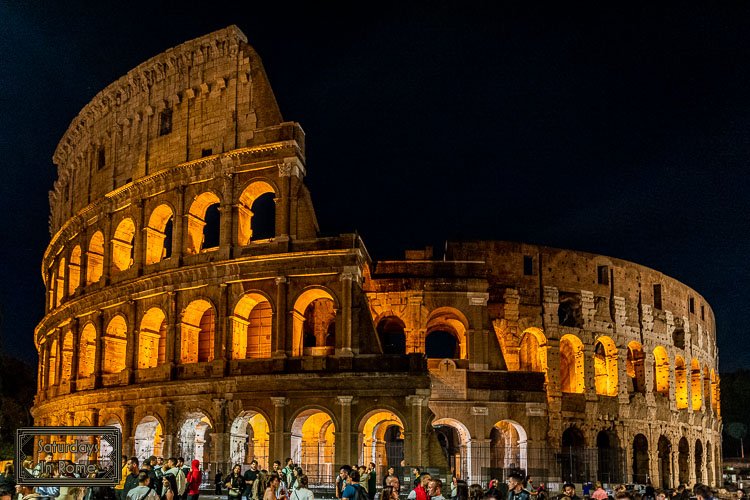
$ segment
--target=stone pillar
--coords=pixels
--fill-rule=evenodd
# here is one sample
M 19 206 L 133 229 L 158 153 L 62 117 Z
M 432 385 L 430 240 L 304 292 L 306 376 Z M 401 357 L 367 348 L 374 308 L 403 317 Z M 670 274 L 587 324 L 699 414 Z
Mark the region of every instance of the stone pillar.
M 71 393 L 76 390 L 74 381 L 78 379 L 78 373 L 80 350 L 80 318 L 73 318 L 70 327 L 70 332 L 72 344 L 71 362 L 70 369 Z M 96 425 L 92 421 L 92 425 Z
M 340 300 L 341 306 L 341 318 L 340 341 L 337 337 L 336 344 L 336 356 L 353 356 L 354 351 L 359 351 L 358 345 L 352 346 L 352 280 L 359 280 L 360 272 L 359 267 L 353 266 L 345 266 L 340 276 L 340 280 L 342 284 Z
M 184 215 L 184 196 L 185 186 L 179 186 L 175 191 L 176 196 L 175 203 L 175 208 L 176 212 L 173 218 L 173 230 L 172 249 L 171 256 L 179 267 L 182 261 L 183 249 L 185 248 L 184 237 L 184 230 L 186 222 Z
M 288 163 L 279 164 L 279 184 L 281 193 L 276 204 L 276 237 L 288 238 L 290 234 L 290 216 L 291 179 L 293 168 L 292 164 Z
M 137 301 L 130 299 L 128 303 L 129 312 L 127 337 L 126 360 L 125 366 L 128 371 L 128 383 L 133 383 L 134 373 L 138 368 L 138 363 L 140 352 L 140 330 L 138 321 L 138 306 Z
M 648 406 L 655 406 L 654 387 L 655 373 L 654 375 L 655 363 L 653 355 L 648 355 L 644 345 L 644 377 L 646 401 Z
M 469 312 L 469 317 L 470 327 L 466 334 L 466 357 L 469 361 L 469 368 L 473 370 L 486 370 L 489 366 L 489 360 L 490 348 L 488 327 L 485 323 L 486 313 L 486 308 L 489 297 L 488 293 L 469 292 L 467 295 L 470 307 Z M 497 353 L 494 348 L 492 354 L 502 356 L 502 352 Z
M 587 343 L 583 345 L 584 367 L 584 392 L 588 401 L 594 401 L 598 398 L 596 390 L 595 377 L 594 346 Z
M 96 348 L 95 352 L 94 373 L 95 380 L 94 381 L 95 387 L 101 387 L 101 382 L 103 370 L 104 348 L 104 315 L 102 310 L 98 310 L 95 316 L 96 335 L 95 344 Z
M 79 238 L 81 249 L 79 288 L 76 291 L 76 296 L 81 294 L 87 285 L 88 267 L 88 233 L 85 229 L 80 232 Z
M 291 433 L 285 429 L 285 408 L 289 403 L 289 399 L 285 397 L 270 397 L 271 401 L 274 407 L 273 424 L 272 430 L 269 433 L 269 454 L 268 461 L 271 462 L 275 456 L 280 460 L 284 457 L 291 456 L 291 443 L 290 439 Z
M 163 448 L 162 452 L 164 457 L 167 458 L 173 455 L 174 449 L 174 440 L 176 432 L 174 425 L 174 404 L 169 401 L 165 403 L 164 425 L 163 434 Z
M 167 351 L 165 356 L 173 365 L 177 365 L 181 363 L 181 353 L 179 324 L 181 323 L 181 314 L 178 309 L 178 294 L 174 291 L 169 291 L 169 309 L 170 319 L 167 328 Z
M 133 420 L 134 416 L 134 410 L 132 406 L 128 405 L 123 405 L 122 409 L 123 411 L 122 445 L 123 453 L 131 457 L 134 453 L 134 424 Z
M 106 221 L 103 230 L 103 237 L 104 241 L 103 248 L 104 255 L 103 256 L 103 263 L 102 276 L 100 280 L 104 285 L 108 285 L 110 283 L 112 255 L 112 214 L 108 211 L 106 215 Z
M 219 206 L 220 218 L 220 232 L 219 251 L 222 259 L 230 259 L 232 252 L 232 242 L 233 238 L 232 231 L 233 209 L 232 205 L 228 203 L 223 203 Z
M 227 343 L 228 339 L 231 335 L 228 323 L 228 319 L 231 313 L 229 310 L 229 298 L 228 296 L 229 288 L 224 282 L 219 285 L 220 290 L 219 299 L 219 303 L 217 306 L 217 330 L 214 339 L 214 359 L 223 361 L 222 362 L 231 360 L 231 350 L 227 350 Z
M 427 402 L 427 398 L 422 395 L 411 395 L 406 397 L 406 403 L 410 410 L 409 417 L 408 426 L 405 430 L 404 440 L 406 445 L 404 451 L 406 464 L 414 465 L 427 465 L 424 461 L 423 455 L 425 439 L 423 432 L 424 421 L 423 420 L 423 409 Z
M 356 463 L 357 453 L 352 448 L 352 438 L 353 432 L 351 418 L 351 405 L 355 397 L 348 395 L 337 396 L 337 402 L 341 407 L 339 419 L 340 428 L 335 428 L 335 463 L 340 464 L 345 464 Z
M 628 350 L 627 346 L 618 346 L 617 351 L 617 355 L 618 393 L 618 402 L 621 404 L 629 404 L 629 395 L 628 386 L 629 378 L 627 374 L 627 365 L 626 367 Z
M 55 336 L 57 340 L 57 350 L 55 354 L 56 358 L 55 375 L 55 385 L 59 386 L 61 385 L 62 369 L 63 361 L 62 363 L 63 347 L 63 336 L 61 327 L 55 330 Z
M 144 201 L 140 199 L 133 202 L 134 208 L 134 216 L 136 229 L 135 231 L 133 244 L 135 248 L 134 255 L 134 266 L 136 270 L 136 274 L 140 277 L 143 273 L 146 252 L 145 237 L 146 225 L 144 222 Z
M 275 278 L 276 288 L 276 303 L 275 326 L 272 332 L 272 357 L 279 358 L 286 357 L 287 320 L 287 295 L 288 281 L 285 276 L 279 276 Z

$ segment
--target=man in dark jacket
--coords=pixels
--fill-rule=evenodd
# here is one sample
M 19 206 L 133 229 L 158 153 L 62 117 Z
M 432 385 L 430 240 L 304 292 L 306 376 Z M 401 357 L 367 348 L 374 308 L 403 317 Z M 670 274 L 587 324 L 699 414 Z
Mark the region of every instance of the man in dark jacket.
M 130 466 L 129 473 L 125 480 L 122 496 L 123 494 L 123 499 L 126 499 L 129 492 L 132 489 L 139 486 L 139 482 L 138 478 L 139 474 L 139 459 L 136 457 L 131 457 L 129 461 Z

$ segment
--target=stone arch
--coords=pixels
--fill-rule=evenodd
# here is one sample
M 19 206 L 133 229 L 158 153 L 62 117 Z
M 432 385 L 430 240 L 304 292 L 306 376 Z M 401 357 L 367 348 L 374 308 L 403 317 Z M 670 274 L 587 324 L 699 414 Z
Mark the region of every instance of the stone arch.
M 173 231 L 174 211 L 169 204 L 163 203 L 153 209 L 149 217 L 147 226 L 145 230 L 146 234 L 146 247 L 145 264 L 149 265 L 157 263 L 166 258 L 171 257 Z
M 164 431 L 163 420 L 156 415 L 151 414 L 143 417 L 136 426 L 134 432 L 134 451 L 141 464 L 147 458 L 152 455 L 161 456 L 162 454 L 164 438 Z
M 99 451 L 99 456 L 106 460 L 107 456 L 114 463 L 120 465 L 120 457 L 115 452 L 114 448 L 105 440 L 101 440 L 101 447 Z M 121 417 L 115 413 L 110 412 L 110 413 L 104 416 L 100 416 L 99 421 L 104 423 L 100 424 L 100 425 L 108 427 L 114 427 L 122 431 L 123 427 L 123 421 Z
M 276 188 L 266 180 L 254 179 L 247 185 L 239 196 L 238 211 L 238 232 L 237 237 L 239 245 L 246 245 L 255 240 L 274 237 L 275 233 L 275 200 L 278 196 Z M 266 202 L 266 198 L 270 198 L 270 206 Z M 272 206 L 274 210 L 264 210 Z
M 697 439 L 695 442 L 694 453 L 694 463 L 695 471 L 696 483 L 704 483 L 703 470 L 703 446 L 701 440 Z
M 583 393 L 585 389 L 583 343 L 577 336 L 570 334 L 562 335 L 560 342 L 560 387 L 562 392 L 573 393 Z
M 186 254 L 197 254 L 207 250 L 204 244 L 208 238 L 208 244 L 212 244 L 214 239 L 218 234 L 220 224 L 220 220 L 211 221 L 207 215 L 210 209 L 216 209 L 221 202 L 220 197 L 212 191 L 206 191 L 194 197 L 186 216 L 187 222 Z
M 299 464 L 312 480 L 327 480 L 334 475 L 335 439 L 337 425 L 332 412 L 322 407 L 306 407 L 297 412 L 291 421 L 291 457 L 295 463 Z
M 490 467 L 493 469 L 516 469 L 527 470 L 527 443 L 528 439 L 526 431 L 518 422 L 506 419 L 496 422 L 490 432 Z
M 691 391 L 692 407 L 693 411 L 700 411 L 702 407 L 702 393 L 701 374 L 700 363 L 696 358 L 692 358 L 691 363 L 691 372 L 690 377 Z
M 166 315 L 163 310 L 158 307 L 152 307 L 146 311 L 142 318 L 139 331 L 138 369 L 153 368 L 164 364 L 166 361 L 167 328 Z
M 597 478 L 604 483 L 613 483 L 620 480 L 620 454 L 619 440 L 616 430 L 614 428 L 602 430 L 596 435 L 597 459 Z
M 80 286 L 81 278 L 81 261 L 82 251 L 80 245 L 75 245 L 71 252 L 68 267 L 68 295 L 74 295 Z
M 89 285 L 98 282 L 101 278 L 103 274 L 104 250 L 104 237 L 102 231 L 96 231 L 90 239 L 87 254 L 86 277 L 86 283 Z
M 214 428 L 214 424 L 208 413 L 200 409 L 195 409 L 184 414 L 178 427 L 178 455 L 186 458 L 186 460 L 191 457 L 198 460 L 203 464 L 210 455 L 211 448 L 210 433 Z
M 683 436 L 679 441 L 678 446 L 678 479 L 679 483 L 690 484 L 689 455 L 690 457 L 690 447 L 687 439 Z
M 444 358 L 467 359 L 467 338 L 466 333 L 469 327 L 469 323 L 465 315 L 458 309 L 451 307 L 440 307 L 432 310 L 427 319 L 424 352 L 427 358 Z M 451 341 L 452 337 L 456 341 Z
M 92 322 L 87 322 L 83 327 L 79 336 L 78 355 L 78 378 L 86 378 L 92 376 L 95 370 L 96 351 L 97 347 L 96 338 L 96 328 Z
M 182 320 L 180 325 L 181 341 L 180 359 L 182 364 L 214 361 L 214 342 L 216 322 L 215 306 L 207 299 L 201 298 L 190 302 L 182 313 Z
M 271 358 L 271 337 L 273 318 L 273 311 L 272 304 L 268 296 L 258 291 L 253 291 L 244 293 L 234 306 L 234 312 L 231 318 L 232 326 L 232 359 Z
M 658 466 L 660 484 L 662 488 L 667 488 L 671 487 L 671 452 L 672 446 L 670 441 L 664 434 L 659 437 L 657 448 Z
M 338 305 L 334 295 L 329 289 L 318 286 L 307 288 L 301 292 L 294 302 L 293 313 L 293 339 L 292 356 L 333 354 L 335 346 L 335 327 Z
M 386 466 L 400 464 L 404 457 L 404 419 L 399 415 L 390 409 L 378 408 L 370 411 L 360 418 L 358 426 L 359 434 L 359 460 L 363 465 L 373 461 L 378 468 L 375 474 L 384 474 Z
M 688 393 L 687 370 L 684 359 L 678 355 L 675 359 L 675 400 L 677 409 L 687 409 L 689 404 L 688 399 Z
M 244 410 L 232 422 L 230 433 L 230 456 L 231 464 L 249 464 L 253 459 L 257 460 L 261 468 L 269 465 L 268 460 L 270 427 L 268 418 L 261 412 L 254 410 Z
M 642 345 L 636 341 L 632 341 L 628 343 L 626 363 L 626 373 L 628 377 L 629 387 L 629 392 L 645 394 L 645 357 Z
M 57 306 L 61 304 L 65 296 L 65 283 L 66 265 L 66 261 L 65 257 L 61 257 L 58 262 L 56 275 L 55 288 L 55 298 L 54 305 Z
M 383 354 L 396 355 L 401 355 L 406 354 L 406 341 L 405 324 L 402 319 L 395 315 L 391 314 L 380 318 L 377 324 L 376 328 L 382 348 Z
M 132 219 L 128 217 L 121 220 L 114 231 L 111 243 L 111 271 L 112 275 L 129 269 L 134 264 L 134 240 L 136 228 L 135 224 Z
M 561 439 L 561 464 L 562 480 L 572 482 L 582 482 L 586 480 L 586 468 L 583 458 L 585 455 L 585 437 L 583 432 L 577 426 L 569 426 L 563 433 Z
M 669 357 L 665 348 L 661 346 L 657 346 L 653 352 L 655 362 L 654 365 L 654 392 L 669 396 Z
M 106 328 L 103 338 L 102 369 L 103 373 L 118 373 L 125 369 L 126 352 L 127 344 L 127 334 L 128 326 L 125 317 L 121 314 L 116 314 L 109 322 Z
M 644 434 L 639 433 L 634 436 L 632 448 L 632 472 L 633 470 L 632 482 L 640 484 L 646 484 L 649 479 L 649 470 L 650 465 L 648 440 Z
M 618 394 L 618 351 L 615 343 L 609 336 L 600 336 L 595 343 L 594 354 L 595 383 L 596 393 L 600 395 L 615 396 Z
M 471 476 L 473 462 L 471 454 L 470 442 L 472 438 L 467 426 L 457 419 L 444 417 L 437 419 L 431 422 L 433 428 L 449 468 L 455 470 L 457 476 L 467 478 Z
M 547 372 L 547 339 L 541 329 L 533 327 L 524 330 L 519 343 L 519 371 Z

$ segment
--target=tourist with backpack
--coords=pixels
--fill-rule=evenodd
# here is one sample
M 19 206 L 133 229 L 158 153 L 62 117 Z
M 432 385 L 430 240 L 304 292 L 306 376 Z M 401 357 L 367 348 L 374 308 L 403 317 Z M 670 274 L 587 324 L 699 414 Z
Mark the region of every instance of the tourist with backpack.
M 341 495 L 342 499 L 353 500 L 369 500 L 369 496 L 363 487 L 359 484 L 360 476 L 359 471 L 353 468 L 348 475 L 348 483 Z

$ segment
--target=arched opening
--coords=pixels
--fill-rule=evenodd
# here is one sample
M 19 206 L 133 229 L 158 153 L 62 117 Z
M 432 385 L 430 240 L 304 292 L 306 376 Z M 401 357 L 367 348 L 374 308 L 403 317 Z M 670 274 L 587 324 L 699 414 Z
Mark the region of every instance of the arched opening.
M 426 333 L 424 351 L 426 357 L 441 359 L 445 358 L 456 359 L 466 359 L 467 355 L 466 332 L 469 323 L 461 312 L 453 308 L 444 307 L 436 309 L 430 314 L 426 326 Z
M 611 483 L 621 481 L 620 470 L 620 448 L 618 445 L 618 438 L 615 430 L 605 430 L 599 432 L 596 439 L 597 453 L 597 463 L 598 479 L 604 483 Z
M 118 373 L 125 369 L 126 352 L 127 342 L 127 324 L 125 318 L 121 315 L 117 315 L 110 320 L 103 338 L 103 373 Z
M 617 363 L 618 353 L 617 348 L 613 340 L 606 336 L 602 336 L 598 340 L 595 346 L 594 358 L 595 378 L 595 384 L 597 395 L 616 396 L 618 393 L 618 370 Z
M 334 354 L 336 329 L 336 307 L 332 295 L 326 290 L 319 288 L 313 288 L 305 291 L 298 297 L 294 305 L 293 320 L 293 356 L 310 355 L 325 355 Z
M 583 458 L 585 455 L 585 440 L 582 431 L 575 427 L 570 427 L 563 431 L 561 449 L 561 462 L 562 480 L 572 482 L 582 482 L 586 480 L 586 474 L 585 465 Z
M 275 237 L 275 191 L 271 185 L 262 181 L 256 181 L 247 186 L 240 196 L 238 207 L 238 245 L 246 245 L 252 241 L 271 238 Z
M 565 334 L 560 341 L 560 377 L 561 391 L 567 393 L 583 393 L 585 388 L 584 381 L 584 360 L 583 345 L 580 339 L 576 336 L 569 334 Z
M 86 378 L 92 376 L 95 368 L 96 350 L 96 329 L 92 323 L 87 323 L 81 331 L 80 336 L 78 350 L 78 378 Z
M 212 192 L 205 192 L 195 197 L 191 205 L 186 218 L 187 222 L 187 241 L 185 251 L 188 254 L 197 254 L 204 251 L 213 249 L 219 245 L 220 227 L 220 217 L 219 208 L 220 200 L 217 195 Z
M 376 476 L 383 478 L 388 466 L 398 466 L 404 458 L 404 427 L 400 418 L 392 412 L 387 410 L 374 410 L 366 415 L 361 421 L 359 427 L 361 440 L 360 457 L 360 463 L 365 464 L 373 461 L 377 466 Z
M 126 218 L 119 223 L 115 230 L 111 244 L 111 273 L 113 275 L 126 270 L 132 266 L 134 261 L 134 239 L 136 228 L 132 219 Z
M 55 302 L 55 306 L 60 305 L 62 301 L 65 296 L 65 283 L 66 263 L 66 259 L 62 256 L 59 261 L 56 276 L 55 291 L 56 295 Z
M 181 351 L 180 356 L 182 364 L 213 361 L 214 355 L 215 313 L 211 303 L 203 299 L 199 299 L 191 302 L 182 313 L 182 322 L 180 326 L 181 338 Z
M 100 280 L 103 273 L 104 247 L 104 239 L 102 231 L 96 231 L 92 236 L 90 241 L 87 254 L 86 277 L 86 281 L 87 285 L 95 283 Z
M 697 359 L 693 358 L 691 361 L 691 389 L 692 409 L 695 411 L 700 411 L 702 407 L 701 382 L 701 372 L 700 365 Z
M 507 420 L 503 420 L 496 423 L 493 427 L 490 433 L 490 471 L 491 477 L 505 478 L 513 471 L 526 471 L 527 467 L 527 435 L 525 429 L 519 424 L 515 422 Z
M 689 478 L 689 444 L 686 438 L 682 437 L 679 442 L 678 447 L 678 477 L 679 483 L 688 484 L 690 483 Z
M 71 252 L 69 265 L 68 266 L 68 295 L 74 295 L 80 285 L 81 277 L 81 261 L 82 251 L 80 245 L 76 245 Z
M 159 421 L 154 416 L 146 416 L 140 421 L 136 427 L 134 435 L 134 441 L 135 453 L 141 463 L 147 458 L 152 455 L 158 456 L 162 456 L 163 440 L 163 430 Z
M 654 350 L 653 353 L 655 361 L 654 370 L 654 392 L 669 396 L 669 359 L 665 348 L 661 346 L 657 346 Z
M 535 328 L 530 328 L 525 331 L 521 338 L 519 346 L 519 371 L 542 372 L 546 372 L 547 368 L 546 349 L 546 338 L 541 331 Z
M 677 409 L 687 409 L 688 403 L 687 371 L 685 362 L 682 357 L 676 355 L 675 364 L 675 397 Z
M 631 341 L 628 346 L 626 365 L 626 372 L 629 382 L 629 392 L 645 394 L 645 357 L 642 346 L 639 342 Z
M 47 373 L 48 371 L 47 386 L 50 387 L 56 385 L 58 381 L 56 377 L 57 375 L 58 351 L 58 342 L 55 338 L 51 341 L 50 348 L 48 358 L 48 366 Z
M 270 302 L 262 295 L 258 293 L 245 293 L 235 307 L 232 322 L 233 327 L 232 346 L 232 359 L 246 359 L 269 358 L 271 354 L 272 308 Z
M 335 438 L 335 425 L 330 415 L 322 410 L 311 409 L 302 412 L 294 419 L 291 430 L 291 458 L 302 467 L 310 479 L 310 483 L 328 482 L 334 474 Z
M 465 478 L 467 481 L 471 480 L 472 470 L 472 458 L 470 453 L 469 444 L 471 440 L 471 436 L 466 426 L 458 420 L 450 418 L 443 418 L 433 421 L 432 425 L 438 442 L 444 457 L 447 463 L 448 470 L 454 470 L 457 477 Z
M 173 220 L 174 215 L 172 210 L 167 204 L 161 204 L 154 209 L 151 214 L 146 229 L 146 252 L 145 261 L 146 265 L 157 263 L 171 256 L 172 244 Z
M 659 472 L 660 484 L 662 488 L 667 488 L 671 487 L 671 443 L 663 434 L 659 439 L 657 448 L 659 464 Z
M 703 470 L 703 447 L 699 438 L 695 443 L 694 461 L 695 471 L 696 483 L 704 483 Z
M 166 359 L 166 329 L 167 331 L 166 317 L 163 311 L 157 307 L 153 307 L 146 312 L 141 322 L 139 333 L 139 341 L 138 364 L 138 369 L 154 368 L 165 363 Z
M 211 439 L 210 434 L 213 427 L 209 418 L 203 412 L 197 411 L 187 414 L 183 423 L 180 427 L 178 439 L 179 455 L 185 457 L 188 461 L 190 458 L 199 460 L 203 464 L 210 455 L 211 445 Z
M 405 325 L 403 321 L 396 316 L 388 316 L 383 318 L 378 322 L 377 329 L 378 334 L 384 354 L 391 355 L 404 355 L 406 352 L 406 344 Z
M 632 479 L 633 483 L 642 484 L 647 484 L 649 481 L 649 465 L 648 443 L 647 438 L 642 434 L 638 434 L 634 437 L 633 444 L 633 450 L 632 463 L 633 477 Z
M 231 464 L 250 464 L 253 459 L 257 460 L 261 467 L 268 465 L 269 427 L 267 420 L 262 414 L 254 411 L 245 411 L 235 418 L 231 426 L 230 447 Z

